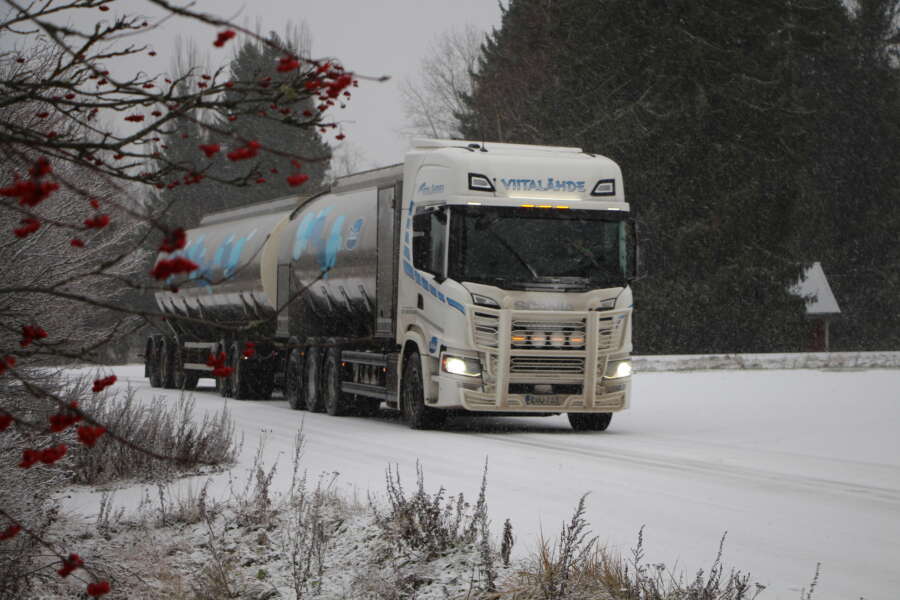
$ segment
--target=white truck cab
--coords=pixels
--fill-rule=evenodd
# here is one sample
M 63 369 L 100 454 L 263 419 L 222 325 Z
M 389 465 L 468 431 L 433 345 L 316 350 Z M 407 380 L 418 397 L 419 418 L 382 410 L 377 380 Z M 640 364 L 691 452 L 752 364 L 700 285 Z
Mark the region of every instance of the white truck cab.
M 629 407 L 632 295 L 628 282 L 633 271 L 635 248 L 619 166 L 608 158 L 583 153 L 581 149 L 438 140 L 416 140 L 404 163 L 397 302 L 396 339 L 403 349 L 401 366 L 418 356 L 422 388 L 422 425 L 442 409 L 525 414 L 568 413 L 574 429 L 605 430 L 612 413 Z M 401 404 L 415 401 L 409 378 L 418 375 L 404 365 L 398 382 Z

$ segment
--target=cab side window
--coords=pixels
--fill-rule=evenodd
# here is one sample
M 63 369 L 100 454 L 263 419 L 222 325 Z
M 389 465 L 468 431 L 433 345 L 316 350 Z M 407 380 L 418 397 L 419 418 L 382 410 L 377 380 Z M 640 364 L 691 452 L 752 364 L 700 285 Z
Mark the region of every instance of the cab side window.
M 426 209 L 414 215 L 413 220 L 413 264 L 416 268 L 438 276 L 444 276 L 444 260 L 447 232 L 447 217 L 444 207 L 436 209 Z

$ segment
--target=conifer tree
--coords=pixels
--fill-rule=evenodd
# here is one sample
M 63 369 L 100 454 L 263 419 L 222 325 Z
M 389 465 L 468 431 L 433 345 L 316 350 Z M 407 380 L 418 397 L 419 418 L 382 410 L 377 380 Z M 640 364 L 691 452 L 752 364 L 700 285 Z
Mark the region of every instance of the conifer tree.
M 488 39 L 461 122 L 464 136 L 523 143 L 574 145 L 609 156 L 622 164 L 628 193 L 642 229 L 642 250 L 650 275 L 637 283 L 636 343 L 640 352 L 774 351 L 802 349 L 805 328 L 803 301 L 787 292 L 809 262 L 831 260 L 830 244 L 849 241 L 840 235 L 841 199 L 826 187 L 897 193 L 895 174 L 897 135 L 885 116 L 891 111 L 872 105 L 875 96 L 886 108 L 897 89 L 886 61 L 879 69 L 862 68 L 852 77 L 846 71 L 854 53 L 848 53 L 856 27 L 841 1 L 748 3 L 735 0 L 654 1 L 650 0 L 512 0 L 503 13 L 501 27 Z M 891 230 L 896 240 L 895 209 L 867 200 L 864 194 L 848 201 L 881 221 L 858 217 L 850 228 L 855 246 L 866 246 L 864 263 L 883 253 Z M 874 135 L 881 157 L 853 148 Z M 867 81 L 882 92 L 854 94 L 853 86 Z M 848 154 L 866 157 L 850 177 Z M 869 244 L 865 229 L 881 232 L 879 241 Z M 868 4 L 897 5 L 896 0 L 872 0 Z M 883 24 L 877 37 L 892 39 Z

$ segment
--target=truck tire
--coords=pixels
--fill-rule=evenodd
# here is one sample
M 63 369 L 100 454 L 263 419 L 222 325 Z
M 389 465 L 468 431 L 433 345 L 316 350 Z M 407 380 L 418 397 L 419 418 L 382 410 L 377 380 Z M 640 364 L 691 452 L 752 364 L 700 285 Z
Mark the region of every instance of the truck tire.
M 174 368 L 175 388 L 183 390 L 192 391 L 196 389 L 199 376 L 196 372 L 188 372 L 184 370 L 183 348 L 180 342 L 176 342 L 174 354 Z
M 238 342 L 234 342 L 231 347 L 230 356 L 230 365 L 233 370 L 230 376 L 231 389 L 233 398 L 239 400 L 244 400 L 253 399 L 253 374 L 248 361 L 243 359 L 242 350 L 242 345 Z
M 284 377 L 284 391 L 285 397 L 292 409 L 297 410 L 304 410 L 306 407 L 305 403 L 303 373 L 303 369 L 304 365 L 300 350 L 295 348 L 290 351 L 286 361 Z
M 190 391 L 196 390 L 199 378 L 199 374 L 195 372 L 183 372 L 183 385 L 182 389 Z
M 161 386 L 167 389 L 175 389 L 175 361 L 173 341 L 166 337 L 162 337 L 159 343 L 159 350 L 158 354 L 159 360 L 159 367 Z
M 572 429 L 576 431 L 605 431 L 608 427 L 612 418 L 612 413 L 568 413 L 567 415 Z
M 323 369 L 322 385 L 323 399 L 326 412 L 332 416 L 344 416 L 349 414 L 352 400 L 348 394 L 344 394 L 341 389 L 341 352 L 339 348 L 333 347 L 328 349 Z
M 154 338 L 149 338 L 147 342 L 147 349 L 145 353 L 145 360 L 147 364 L 147 369 L 149 373 L 149 379 L 151 387 L 156 388 L 162 387 L 162 380 L 160 372 L 159 353 L 159 345 Z
M 249 368 L 251 374 L 252 382 L 251 388 L 256 400 L 270 400 L 275 387 L 274 380 L 274 374 L 269 360 L 261 361 L 252 359 L 245 362 Z
M 305 363 L 305 398 L 307 411 L 316 412 L 322 412 L 324 408 L 322 400 L 322 389 L 321 382 L 322 366 L 321 350 L 317 347 L 309 347 L 306 352 Z
M 400 401 L 401 413 L 408 426 L 413 429 L 430 429 L 439 428 L 446 419 L 446 413 L 426 406 L 424 402 L 424 392 L 420 356 L 417 351 L 413 351 L 405 358 L 403 373 L 403 378 L 401 386 Z

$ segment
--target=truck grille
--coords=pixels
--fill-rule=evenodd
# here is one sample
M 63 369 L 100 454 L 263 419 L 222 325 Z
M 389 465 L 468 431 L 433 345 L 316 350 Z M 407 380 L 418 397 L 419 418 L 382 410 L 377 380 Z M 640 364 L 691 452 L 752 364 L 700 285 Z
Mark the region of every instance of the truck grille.
M 498 340 L 499 317 L 495 315 L 479 312 L 475 312 L 473 320 L 475 340 L 476 345 L 492 348 L 497 348 Z
M 601 352 L 608 351 L 612 351 L 620 347 L 625 328 L 626 320 L 623 316 L 612 316 L 599 319 L 598 344 L 598 350 Z
M 582 377 L 584 373 L 584 357 L 558 357 L 536 356 L 513 356 L 510 360 L 510 376 L 520 376 L 546 377 L 551 378 L 569 375 Z M 519 380 L 523 377 L 515 377 Z
M 565 322 L 555 322 L 515 320 L 512 323 L 511 348 L 520 349 L 567 350 L 583 350 L 585 346 L 585 324 L 584 320 Z

